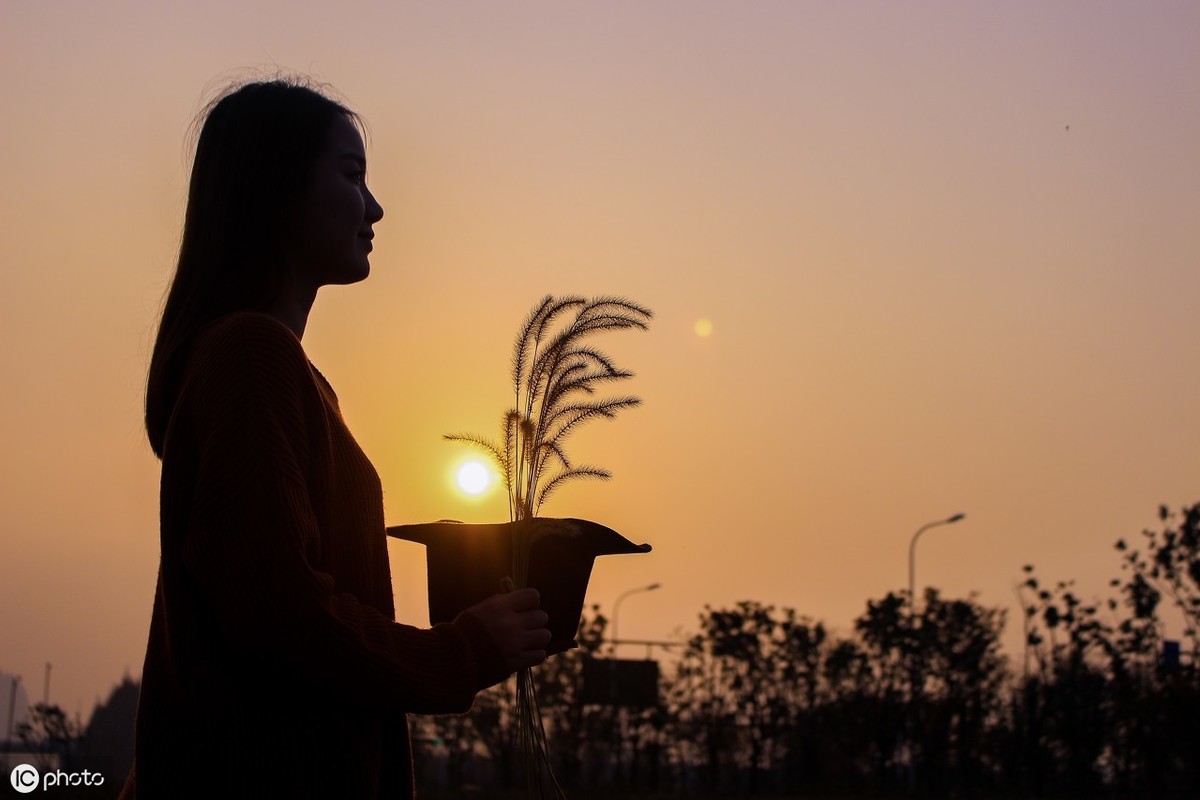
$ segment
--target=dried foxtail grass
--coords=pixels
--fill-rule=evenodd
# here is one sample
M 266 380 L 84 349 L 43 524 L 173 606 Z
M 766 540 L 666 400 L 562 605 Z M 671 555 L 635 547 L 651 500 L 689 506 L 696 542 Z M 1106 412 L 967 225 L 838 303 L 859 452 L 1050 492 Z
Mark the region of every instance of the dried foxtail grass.
M 512 363 L 514 404 L 501 418 L 501 437 L 497 442 L 475 434 L 449 434 L 447 440 L 471 444 L 486 451 L 496 463 L 509 495 L 511 521 L 533 518 L 549 495 L 562 484 L 572 479 L 612 477 L 607 470 L 594 466 L 573 464 L 567 456 L 563 444 L 571 432 L 590 419 L 615 417 L 619 411 L 639 405 L 640 399 L 631 395 L 594 399 L 598 385 L 630 378 L 634 373 L 617 368 L 609 357 L 584 341 L 599 333 L 630 328 L 646 330 L 653 312 L 624 299 L 604 297 L 588 300 L 578 297 L 557 298 L 547 295 L 525 318 L 515 342 Z M 562 318 L 574 312 L 574 318 L 564 324 Z
M 614 418 L 620 411 L 640 405 L 641 399 L 630 395 L 596 398 L 598 386 L 631 378 L 633 373 L 618 368 L 609 357 L 591 345 L 590 340 L 597 334 L 630 328 L 646 330 L 653 312 L 623 298 L 601 297 L 589 300 L 574 296 L 559 298 L 547 294 L 524 319 L 515 341 L 512 362 L 514 405 L 502 415 L 500 440 L 493 441 L 476 434 L 450 434 L 443 438 L 482 448 L 495 462 L 508 492 L 510 520 L 517 523 L 534 518 L 547 497 L 564 483 L 578 479 L 610 479 L 611 473 L 597 466 L 571 463 L 564 448 L 565 439 L 582 424 L 596 418 Z M 547 774 L 555 797 L 566 798 L 551 769 L 546 740 L 531 669 L 517 673 L 517 732 L 526 765 L 527 791 L 541 793 L 543 770 Z M 525 587 L 534 531 L 515 524 L 511 588 Z

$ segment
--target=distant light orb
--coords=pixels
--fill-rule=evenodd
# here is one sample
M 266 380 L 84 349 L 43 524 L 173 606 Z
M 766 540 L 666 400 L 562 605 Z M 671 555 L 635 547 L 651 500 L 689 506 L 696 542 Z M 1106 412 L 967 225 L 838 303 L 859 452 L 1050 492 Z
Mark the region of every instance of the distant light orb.
M 711 321 L 705 318 L 696 321 L 694 325 L 695 334 L 700 337 L 705 338 L 711 335 L 713 331 L 713 325 Z
M 456 481 L 459 488 L 464 492 L 471 495 L 478 495 L 487 489 L 490 483 L 491 476 L 489 471 L 485 465 L 478 461 L 468 461 L 459 468 L 456 475 Z

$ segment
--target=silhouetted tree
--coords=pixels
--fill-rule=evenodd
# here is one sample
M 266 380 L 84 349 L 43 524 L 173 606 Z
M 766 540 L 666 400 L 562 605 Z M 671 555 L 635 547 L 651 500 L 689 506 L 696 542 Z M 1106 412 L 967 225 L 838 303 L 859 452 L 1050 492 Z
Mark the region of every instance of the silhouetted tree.
M 760 788 L 760 774 L 770 769 L 780 756 L 779 737 L 788 718 L 781 675 L 781 627 L 772 607 L 745 600 L 732 609 L 717 610 L 706 606 L 700 617 L 701 633 L 690 640 L 679 663 L 671 697 L 677 728 L 691 745 L 688 749 L 690 758 L 700 755 L 709 789 L 716 789 L 729 780 L 722 773 L 732 766 L 746 774 L 748 792 L 755 794 Z
M 1130 794 L 1150 793 L 1156 796 L 1195 796 L 1200 789 L 1200 748 L 1195 747 L 1195 720 L 1200 717 L 1200 684 L 1197 669 L 1197 619 L 1200 603 L 1200 503 L 1175 514 L 1162 507 L 1159 512 L 1162 531 L 1143 531 L 1142 550 L 1121 539 L 1114 545 L 1121 557 L 1123 576 L 1110 582 L 1118 596 L 1089 603 L 1078 598 L 1069 580 L 1043 587 L 1030 565 L 1022 588 L 1029 625 L 1027 645 L 1036 657 L 1037 673 L 1025 680 L 1013 703 L 1014 734 L 1025 765 L 1023 787 L 1094 794 L 1103 787 Z M 1165 647 L 1162 608 L 1171 608 L 1183 625 L 1186 659 Z
M 1176 514 L 1164 505 L 1159 508 L 1159 518 L 1163 527 L 1162 531 L 1144 530 L 1142 534 L 1145 552 L 1119 539 L 1115 546 L 1123 555 L 1122 568 L 1128 575 L 1122 587 L 1127 602 L 1138 619 L 1149 619 L 1154 617 L 1162 599 L 1166 598 L 1174 609 L 1183 625 L 1183 636 L 1188 643 L 1192 664 L 1200 658 L 1200 502 Z
M 781 745 L 784 751 L 785 781 L 788 785 L 820 785 L 824 784 L 827 749 L 822 746 L 826 734 L 821 731 L 821 710 L 832 698 L 833 691 L 825 689 L 826 677 L 825 666 L 829 658 L 828 635 L 823 624 L 798 615 L 793 609 L 784 609 L 779 624 L 779 643 L 778 647 L 780 692 L 775 701 L 780 705 L 775 714 L 783 728 Z
M 15 731 L 18 740 L 28 749 L 56 754 L 62 759 L 62 763 L 69 765 L 76 754 L 82 733 L 82 726 L 78 719 L 72 720 L 57 704 L 36 703 L 30 709 L 29 720 L 16 726 Z
M 105 702 L 96 705 L 84 732 L 80 746 L 80 761 L 89 768 L 106 776 L 106 784 L 113 787 L 112 795 L 116 797 L 116 790 L 124 781 L 133 765 L 134 751 L 134 733 L 139 693 L 139 683 L 126 675 L 113 689 Z
M 920 787 L 935 791 L 970 791 L 993 779 L 984 775 L 998 769 L 984 747 L 1001 723 L 999 691 L 1008 677 L 1006 665 L 998 650 L 1005 617 L 1001 610 L 983 608 L 975 600 L 943 600 L 936 589 L 929 588 L 916 618 L 909 619 L 905 597 L 894 592 L 867 604 L 867 610 L 854 624 L 863 646 L 857 697 L 842 692 L 842 707 L 852 707 L 856 718 L 872 720 L 869 728 L 847 742 L 870 760 L 874 787 L 893 785 L 898 775 L 912 770 Z
M 920 654 L 914 652 L 914 642 L 905 598 L 901 594 L 889 593 L 878 601 L 868 600 L 866 612 L 854 622 L 854 627 L 861 640 L 869 669 L 860 674 L 855 714 L 860 719 L 872 719 L 873 725 L 861 734 L 857 744 L 862 754 L 871 764 L 871 781 L 878 786 L 887 786 L 890 777 L 904 767 L 905 753 L 898 745 L 905 743 L 910 752 L 918 732 L 906 729 L 912 722 L 906 703 L 909 685 L 922 659 Z
M 988 746 L 1001 721 L 1002 691 L 1009 678 L 1006 663 L 998 650 L 1005 619 L 1004 611 L 982 607 L 972 599 L 943 600 L 935 589 L 928 589 L 915 631 L 914 655 L 919 662 L 923 683 L 913 699 L 918 735 L 913 743 L 922 783 L 934 792 L 973 792 L 994 781 L 994 774 L 1000 767 Z
M 594 607 L 581 620 L 580 650 L 558 656 L 535 672 L 558 776 L 576 791 L 608 787 L 631 797 L 650 789 L 697 797 L 728 793 L 834 796 L 965 796 L 1200 797 L 1200 754 L 1194 728 L 1200 716 L 1200 673 L 1196 664 L 1198 599 L 1200 595 L 1200 511 L 1200 504 L 1175 513 L 1160 510 L 1161 531 L 1144 533 L 1138 543 L 1116 542 L 1123 574 L 1111 583 L 1113 597 L 1085 600 L 1070 581 L 1043 582 L 1028 565 L 1019 588 L 1026 635 L 1025 668 L 1014 678 L 998 648 L 1006 615 L 971 598 L 954 600 L 928 588 L 912 618 L 903 592 L 868 601 L 849 638 L 832 637 L 824 625 L 790 610 L 745 600 L 729 608 L 706 607 L 663 691 L 665 706 L 623 715 L 633 752 L 620 756 L 619 711 L 608 704 L 583 703 L 582 661 L 599 653 L 606 622 Z M 511 759 L 511 691 L 501 688 L 482 694 L 470 716 L 432 720 L 435 725 L 491 755 L 503 787 L 506 759 Z M 1164 632 L 1183 621 L 1181 653 L 1168 647 Z M 674 768 L 658 783 L 660 752 Z M 623 760 L 632 765 L 625 783 L 616 767 Z

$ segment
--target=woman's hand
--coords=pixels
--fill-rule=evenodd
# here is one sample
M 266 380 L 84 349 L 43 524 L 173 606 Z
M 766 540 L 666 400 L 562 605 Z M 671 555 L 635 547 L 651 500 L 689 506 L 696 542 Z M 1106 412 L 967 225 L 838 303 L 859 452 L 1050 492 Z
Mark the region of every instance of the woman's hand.
M 543 663 L 547 657 L 546 648 L 551 639 L 551 632 L 547 627 L 549 619 L 547 614 L 539 609 L 540 597 L 536 589 L 527 588 L 495 595 L 467 609 L 462 613 L 471 615 L 482 624 L 488 636 L 496 647 L 509 674 Z

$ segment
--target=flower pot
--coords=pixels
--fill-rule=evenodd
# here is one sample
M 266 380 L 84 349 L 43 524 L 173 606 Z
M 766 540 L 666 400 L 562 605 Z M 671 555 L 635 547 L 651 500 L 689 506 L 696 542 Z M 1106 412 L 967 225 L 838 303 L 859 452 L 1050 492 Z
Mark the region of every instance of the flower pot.
M 552 637 L 546 651 L 552 655 L 578 646 L 575 640 L 594 557 L 601 555 L 651 552 L 650 544 L 637 545 L 605 526 L 585 520 L 536 518 L 521 522 L 484 524 L 441 522 L 388 527 L 388 536 L 424 544 L 427 548 L 430 624 L 450 622 L 463 610 L 505 589 L 505 580 L 513 575 L 514 534 L 525 538 L 529 559 L 526 585 L 539 590 L 541 608 L 547 613 Z

